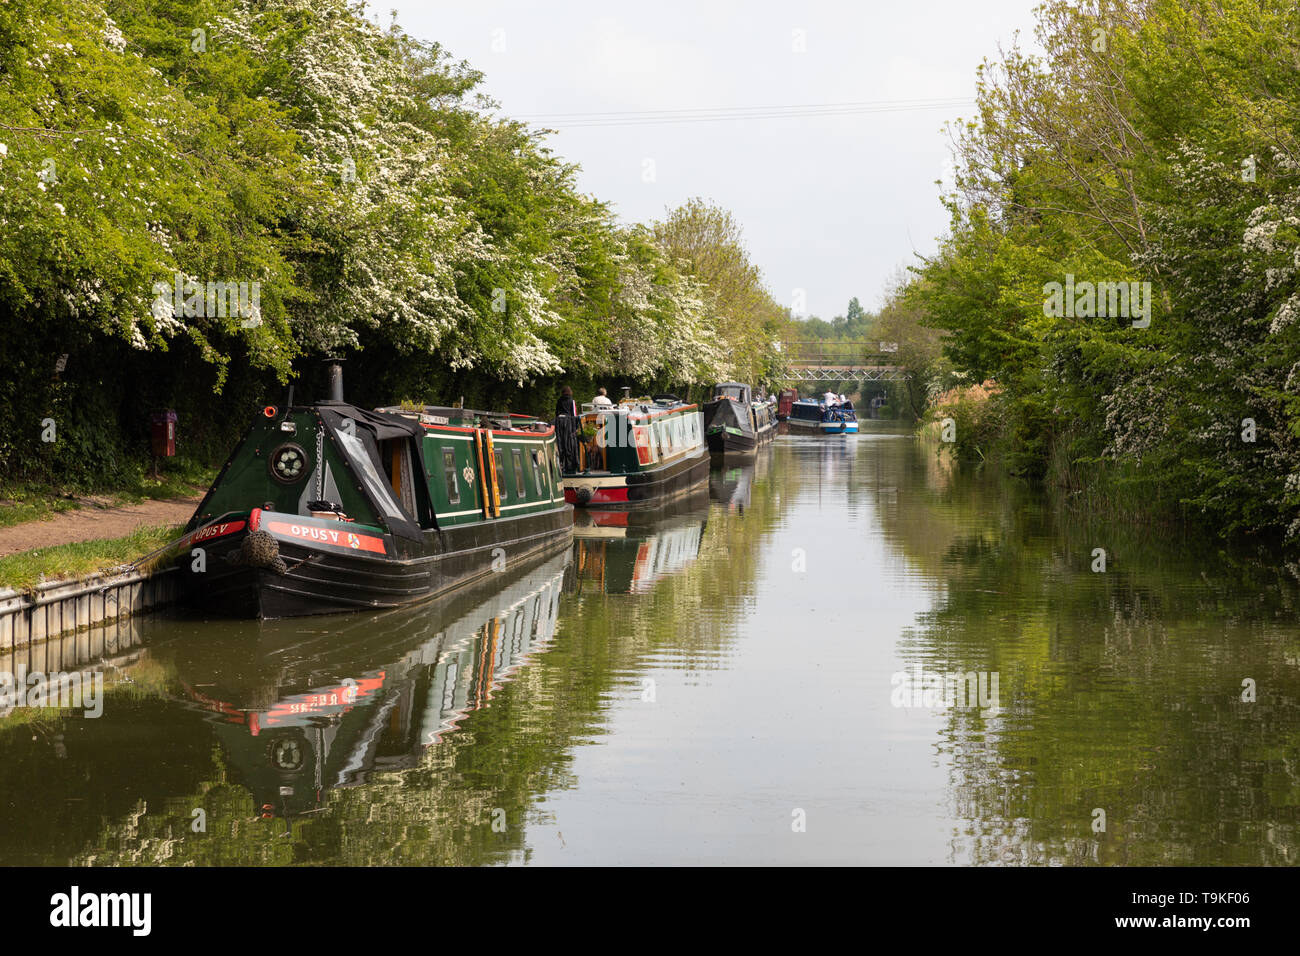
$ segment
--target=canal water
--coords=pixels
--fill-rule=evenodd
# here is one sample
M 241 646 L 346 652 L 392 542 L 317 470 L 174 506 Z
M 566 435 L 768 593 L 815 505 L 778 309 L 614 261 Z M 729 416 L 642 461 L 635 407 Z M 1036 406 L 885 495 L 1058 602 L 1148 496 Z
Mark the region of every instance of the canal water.
M 1300 857 L 1300 629 L 1295 574 L 1258 554 L 1225 553 L 1156 529 L 1091 522 L 1050 509 L 1037 490 L 986 474 L 960 472 L 907 432 L 871 423 L 859 437 L 782 436 L 753 463 L 714 469 L 707 489 L 654 513 L 579 513 L 573 546 L 503 572 L 486 585 L 414 610 L 253 624 L 158 616 L 12 656 L 2 668 L 21 673 L 86 669 L 103 675 L 102 715 L 24 705 L 0 718 L 0 862 L 54 864 L 977 864 L 994 865 L 1295 864 Z

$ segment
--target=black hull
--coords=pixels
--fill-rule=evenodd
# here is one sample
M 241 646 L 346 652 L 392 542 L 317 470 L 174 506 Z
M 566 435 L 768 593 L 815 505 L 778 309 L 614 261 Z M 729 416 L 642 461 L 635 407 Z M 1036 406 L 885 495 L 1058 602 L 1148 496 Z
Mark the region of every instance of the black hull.
M 754 456 L 760 447 L 775 438 L 777 433 L 777 425 L 774 421 L 770 426 L 759 431 L 757 435 L 744 434 L 736 435 L 729 432 L 719 432 L 708 435 L 706 441 L 711 455 L 725 457 L 747 457 Z
M 751 456 L 755 454 L 759 443 L 754 435 L 736 435 L 726 432 L 722 432 L 707 435 L 707 444 L 711 455 L 738 456 Z
M 206 545 L 206 572 L 195 573 L 186 557 L 179 566 L 186 603 L 209 614 L 227 617 L 269 619 L 398 607 L 437 597 L 494 574 L 494 560 L 499 568 L 504 567 L 570 544 L 573 514 L 565 507 L 543 513 L 426 532 L 426 554 L 399 558 L 352 553 L 327 552 L 306 542 L 278 540 L 279 555 L 288 569 L 283 575 L 269 568 L 249 568 L 232 564 L 226 556 L 238 554 L 245 532 Z

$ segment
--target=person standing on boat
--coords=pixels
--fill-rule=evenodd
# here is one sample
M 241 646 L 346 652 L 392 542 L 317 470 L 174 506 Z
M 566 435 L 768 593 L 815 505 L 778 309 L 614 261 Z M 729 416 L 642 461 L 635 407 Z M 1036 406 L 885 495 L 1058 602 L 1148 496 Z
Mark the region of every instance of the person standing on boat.
M 823 403 L 828 407 L 835 403 L 835 393 L 829 390 L 824 393 L 823 399 Z
M 557 402 L 556 416 L 572 416 L 576 417 L 578 413 L 576 403 L 574 399 L 571 387 L 566 385 L 562 387 L 561 394 Z
M 592 402 L 593 406 L 598 408 L 603 407 L 612 407 L 613 403 L 607 396 L 607 392 L 604 387 L 600 387 L 597 391 L 597 393 Z
M 579 470 L 578 436 L 578 412 L 571 388 L 567 385 L 562 387 L 561 394 L 557 402 L 555 423 L 557 448 L 561 461 L 562 471 L 575 472 Z

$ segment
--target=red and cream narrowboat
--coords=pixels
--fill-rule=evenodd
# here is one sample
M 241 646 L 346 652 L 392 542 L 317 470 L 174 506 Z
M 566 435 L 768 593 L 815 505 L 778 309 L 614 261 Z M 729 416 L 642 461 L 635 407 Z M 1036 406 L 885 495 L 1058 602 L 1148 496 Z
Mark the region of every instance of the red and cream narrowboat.
M 687 492 L 707 479 L 710 464 L 700 409 L 671 395 L 658 395 L 651 399 L 625 400 L 614 406 L 585 405 L 579 419 L 578 462 L 569 461 L 563 476 L 565 500 L 577 506 L 621 507 L 670 498 Z

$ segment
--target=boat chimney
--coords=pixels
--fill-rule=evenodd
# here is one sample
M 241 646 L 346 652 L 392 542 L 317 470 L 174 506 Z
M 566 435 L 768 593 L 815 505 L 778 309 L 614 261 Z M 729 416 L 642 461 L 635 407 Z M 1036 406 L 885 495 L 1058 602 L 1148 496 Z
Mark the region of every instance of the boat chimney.
M 328 401 L 344 402 L 343 385 L 342 359 L 331 357 L 325 360 L 327 379 Z
M 630 402 L 631 398 L 631 386 L 622 386 L 621 389 L 623 393 L 622 398 L 622 402 Z

